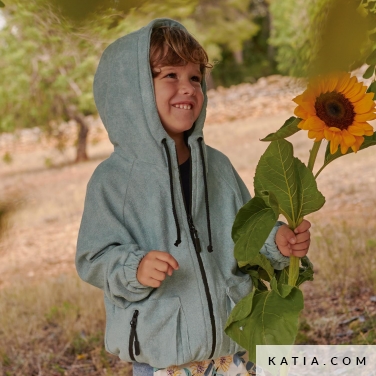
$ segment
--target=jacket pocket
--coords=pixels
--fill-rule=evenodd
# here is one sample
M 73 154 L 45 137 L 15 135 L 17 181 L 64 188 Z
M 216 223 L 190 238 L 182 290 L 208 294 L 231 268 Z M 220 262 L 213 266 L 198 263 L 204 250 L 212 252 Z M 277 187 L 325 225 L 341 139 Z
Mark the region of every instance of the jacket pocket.
M 229 316 L 232 310 L 238 302 L 252 291 L 252 286 L 253 286 L 251 278 L 248 276 L 246 279 L 238 284 L 233 285 L 226 288 L 227 308 L 227 317 Z M 230 345 L 229 354 L 235 354 L 236 352 L 244 350 L 241 346 L 231 339 L 230 340 Z
M 191 360 L 187 325 L 180 301 L 179 297 L 154 300 L 146 300 L 134 303 L 124 309 L 114 305 L 110 302 L 106 302 L 107 325 L 106 326 L 106 349 L 113 354 L 118 355 L 121 359 L 129 362 L 136 361 L 142 363 L 146 363 L 154 367 L 161 368 L 165 368 L 171 365 L 176 365 L 183 364 Z

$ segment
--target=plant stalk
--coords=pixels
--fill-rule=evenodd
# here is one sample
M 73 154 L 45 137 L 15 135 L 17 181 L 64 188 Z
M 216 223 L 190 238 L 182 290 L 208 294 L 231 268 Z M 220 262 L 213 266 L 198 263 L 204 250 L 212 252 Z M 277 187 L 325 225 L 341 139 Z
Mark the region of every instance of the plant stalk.
M 295 256 L 290 256 L 290 263 L 289 270 L 288 285 L 293 286 L 295 286 L 299 275 L 299 270 L 300 258 Z M 313 171 L 314 166 L 317 156 L 319 150 L 322 142 L 322 140 L 320 141 L 314 142 L 312 149 L 311 149 L 307 167 L 312 171 Z M 292 228 L 296 228 L 300 224 L 303 219 L 302 217 L 296 224 L 297 225 Z
M 315 142 L 314 142 L 313 146 L 310 152 L 310 155 L 307 168 L 308 167 L 312 172 L 316 159 L 316 158 L 322 142 L 322 140 L 319 141 Z

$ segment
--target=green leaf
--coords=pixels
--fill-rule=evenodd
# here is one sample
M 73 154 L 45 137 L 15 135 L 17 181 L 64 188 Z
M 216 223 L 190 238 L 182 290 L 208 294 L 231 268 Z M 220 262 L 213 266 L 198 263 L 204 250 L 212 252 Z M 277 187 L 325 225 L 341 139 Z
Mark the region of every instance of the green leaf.
M 277 132 L 272 133 L 266 136 L 265 138 L 261 139 L 261 141 L 273 141 L 286 138 L 296 133 L 301 130 L 297 125 L 301 122 L 302 119 L 294 117 L 290 117 Z
M 325 198 L 317 188 L 317 184 L 315 179 L 311 170 L 306 167 L 298 158 L 294 158 L 295 165 L 296 169 L 296 174 L 297 178 L 300 183 L 298 187 L 299 196 L 300 210 L 297 215 L 298 218 L 302 218 L 311 213 L 318 210 L 323 206 L 325 202 Z
M 328 143 L 325 154 L 324 163 L 325 164 L 321 167 L 320 171 L 324 168 L 330 163 L 336 159 L 345 155 L 347 155 L 353 153 L 353 149 L 349 148 L 346 154 L 342 154 L 340 148 L 333 154 L 330 153 L 330 143 Z M 362 145 L 360 146 L 359 151 L 367 148 L 371 146 L 376 145 L 376 132 L 371 136 L 364 136 L 364 141 Z
M 270 280 L 269 275 L 265 270 L 260 267 L 256 266 L 250 266 L 247 262 L 245 266 L 241 267 L 239 262 L 239 267 L 242 272 L 246 274 L 249 274 L 252 280 L 252 282 L 255 288 L 261 291 L 269 290 L 265 284 L 262 280 L 262 279 L 266 280 Z
M 288 266 L 284 268 L 285 269 L 275 271 L 275 278 L 277 279 L 278 283 L 283 284 L 288 284 L 289 268 Z
M 259 253 L 259 252 L 268 236 L 273 228 L 278 218 L 278 212 L 267 205 L 262 198 L 255 196 L 240 210 L 235 220 L 233 234 L 233 238 L 236 243 L 235 244 L 234 254 L 239 263 L 246 262 L 251 265 L 259 265 L 271 275 L 273 275 L 274 271 L 268 259 Z
M 278 283 L 276 278 L 274 276 L 271 280 L 270 285 L 272 290 L 276 291 L 282 298 L 286 298 L 291 292 L 293 288 L 294 287 L 287 284 L 282 283 Z
M 376 91 L 376 80 L 374 83 L 373 81 L 369 87 L 368 86 L 367 93 L 373 92 L 375 95 Z
M 5 5 L 1 0 L 0 3 L 0 7 L 2 7 L 0 8 L 5 7 Z
M 255 294 L 256 288 L 253 288 L 252 292 L 250 293 L 245 297 L 240 300 L 235 306 L 231 312 L 227 320 L 225 327 L 225 329 L 229 326 L 235 322 L 242 320 L 250 315 L 252 308 L 252 306 L 253 298 Z
M 260 197 L 255 196 L 239 210 L 236 216 L 232 229 L 232 238 L 235 244 L 239 238 L 246 232 L 248 227 L 251 222 L 251 217 L 265 210 L 272 209 L 275 213 L 278 219 L 278 205 L 277 200 L 274 195 L 270 198 L 269 192 L 263 192 L 265 197 L 269 197 L 267 200 Z
M 280 294 L 274 290 L 258 293 L 256 292 L 252 301 L 252 309 L 250 314 L 246 317 L 244 317 L 247 310 L 243 309 L 239 315 L 243 319 L 237 320 L 237 316 L 233 316 L 231 321 L 226 324 L 225 332 L 229 336 L 243 347 L 249 351 L 249 361 L 256 362 L 256 345 L 290 345 L 294 343 L 298 329 L 298 317 L 304 306 L 302 291 L 293 286 L 290 293 L 286 298 L 282 298 Z
M 254 185 L 257 196 L 265 197 L 265 191 L 272 192 L 278 202 L 279 208 L 279 212 L 285 216 L 290 226 L 294 228 L 298 225 L 300 219 L 305 215 L 318 210 L 323 206 L 325 200 L 321 193 L 318 191 L 315 179 L 311 171 L 298 159 L 293 156 L 293 147 L 291 143 L 283 139 L 275 141 L 272 141 L 264 153 L 261 157 L 257 166 L 254 181 Z
M 372 77 L 375 71 L 375 65 L 370 65 L 372 66 L 369 66 L 363 75 L 363 78 L 367 79 Z
M 375 50 L 367 57 L 366 61 L 366 64 L 371 65 L 376 65 L 376 50 Z
M 299 275 L 296 284 L 297 287 L 301 285 L 303 282 L 307 281 L 311 281 L 315 278 L 313 278 L 314 273 L 313 268 L 313 264 L 312 264 L 307 256 L 304 256 L 301 260 L 302 267 L 299 268 Z

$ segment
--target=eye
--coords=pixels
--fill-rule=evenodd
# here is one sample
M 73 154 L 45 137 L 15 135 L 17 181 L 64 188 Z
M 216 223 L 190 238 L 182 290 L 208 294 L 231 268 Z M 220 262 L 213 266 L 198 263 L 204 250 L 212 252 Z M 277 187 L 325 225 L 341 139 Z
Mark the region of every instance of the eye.
M 192 81 L 196 82 L 201 83 L 201 77 L 197 76 L 194 76 L 190 79 L 192 79 Z
M 167 78 L 176 78 L 177 77 L 176 73 L 169 73 L 164 76 Z

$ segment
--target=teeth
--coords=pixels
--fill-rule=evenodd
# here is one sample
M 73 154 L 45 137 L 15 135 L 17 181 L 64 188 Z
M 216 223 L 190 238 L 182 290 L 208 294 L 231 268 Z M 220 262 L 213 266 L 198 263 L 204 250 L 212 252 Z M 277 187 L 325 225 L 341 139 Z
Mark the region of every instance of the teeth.
M 193 107 L 189 104 L 177 104 L 175 105 L 174 106 L 174 107 L 187 110 L 189 110 Z

